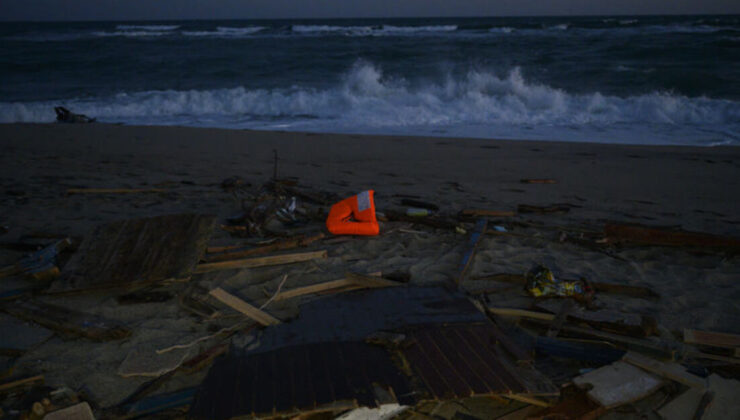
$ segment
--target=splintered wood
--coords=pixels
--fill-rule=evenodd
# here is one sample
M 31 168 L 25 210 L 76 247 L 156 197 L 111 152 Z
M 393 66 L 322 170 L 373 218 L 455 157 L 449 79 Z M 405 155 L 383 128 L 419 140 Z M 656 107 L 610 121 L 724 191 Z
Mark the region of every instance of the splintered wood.
M 245 302 L 241 299 L 231 294 L 220 288 L 217 288 L 210 291 L 209 294 L 223 303 L 252 319 L 264 326 L 279 324 L 280 320 L 257 308 Z
M 315 259 L 325 259 L 328 255 L 326 250 L 319 251 L 279 255 L 237 260 L 218 262 L 201 264 L 196 267 L 194 272 L 199 274 L 213 271 L 231 269 L 252 268 L 278 265 L 309 261 Z

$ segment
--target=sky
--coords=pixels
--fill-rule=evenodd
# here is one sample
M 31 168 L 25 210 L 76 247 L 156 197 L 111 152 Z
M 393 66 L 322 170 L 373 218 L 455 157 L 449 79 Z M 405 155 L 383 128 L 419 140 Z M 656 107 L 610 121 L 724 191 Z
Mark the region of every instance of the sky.
M 583 15 L 694 14 L 740 14 L 740 1 L 736 0 L 2 0 L 0 11 L 0 20 L 8 21 L 121 20 L 231 19 L 310 18 L 393 17 L 500 16 Z

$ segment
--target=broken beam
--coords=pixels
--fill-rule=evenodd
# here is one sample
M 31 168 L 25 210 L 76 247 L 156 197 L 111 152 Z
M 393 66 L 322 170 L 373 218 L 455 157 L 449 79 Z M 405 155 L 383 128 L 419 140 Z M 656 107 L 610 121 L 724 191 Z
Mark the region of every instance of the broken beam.
M 217 288 L 210 291 L 209 294 L 223 303 L 252 319 L 264 326 L 279 324 L 281 321 L 265 312 L 247 303 L 241 299 L 231 294 L 220 288 Z
M 311 252 L 299 253 L 270 256 L 228 261 L 200 264 L 195 268 L 194 273 L 204 273 L 219 270 L 242 268 L 251 268 L 277 265 L 308 261 L 313 259 L 326 258 L 328 255 L 326 250 Z

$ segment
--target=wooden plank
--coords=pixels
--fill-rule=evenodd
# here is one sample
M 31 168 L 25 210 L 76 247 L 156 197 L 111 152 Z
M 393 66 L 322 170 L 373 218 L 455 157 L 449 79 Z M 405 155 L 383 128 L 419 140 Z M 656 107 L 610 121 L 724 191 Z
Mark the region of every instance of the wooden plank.
M 616 224 L 607 224 L 604 228 L 604 232 L 606 243 L 623 243 L 641 245 L 670 246 L 681 247 L 695 247 L 721 249 L 735 251 L 740 250 L 740 239 L 703 233 L 680 230 L 671 230 L 640 225 Z
M 38 375 L 36 376 L 30 377 L 12 381 L 0 384 L 0 393 L 4 393 L 21 387 L 38 384 L 43 384 L 44 380 L 44 375 Z
M 656 332 L 657 328 L 657 321 L 652 317 L 631 313 L 624 313 L 612 310 L 602 309 L 593 311 L 585 310 L 580 307 L 576 307 L 571 310 L 567 317 L 570 321 L 579 322 L 583 322 L 593 327 L 603 331 L 639 338 L 644 338 L 649 336 Z M 551 299 L 537 303 L 535 307 L 554 313 L 559 311 L 560 307 L 557 301 Z
M 566 213 L 570 211 L 570 207 L 563 205 L 538 206 L 530 205 L 520 204 L 517 208 L 518 213 L 538 213 L 542 214 L 553 213 Z
M 346 278 L 305 286 L 281 292 L 273 299 L 276 301 L 288 299 L 309 294 L 318 294 L 324 292 L 341 292 L 369 287 L 383 287 L 400 285 L 400 283 L 392 282 L 382 279 L 376 279 L 375 277 L 380 276 L 380 272 L 375 272 L 361 278 L 371 277 L 373 281 L 394 283 L 392 284 L 373 283 L 377 285 L 359 282 L 357 278 L 352 279 Z M 356 277 L 361 275 L 353 273 Z
M 621 348 L 625 348 L 669 360 L 675 360 L 676 355 L 676 351 L 667 346 L 657 345 L 649 341 L 605 332 L 594 329 L 568 325 L 564 325 L 560 331 L 566 333 L 595 338 L 611 342 Z M 546 319 L 538 318 L 541 313 L 535 312 L 537 317 L 529 316 L 526 312 L 532 312 L 519 310 L 522 314 L 513 316 L 522 316 L 528 319 L 532 323 L 538 324 L 546 328 L 550 326 L 548 321 L 552 319 Z M 553 317 L 555 315 L 545 314 Z
M 159 188 L 138 189 L 122 188 L 71 188 L 66 191 L 67 195 L 78 194 L 118 194 L 141 193 L 157 193 L 166 192 L 171 190 Z
M 651 394 L 663 385 L 663 380 L 628 363 L 619 361 L 587 373 L 573 379 L 573 383 L 580 388 L 590 388 L 587 393 L 591 399 L 608 409 L 639 400 Z
M 365 287 L 373 288 L 392 287 L 400 286 L 403 284 L 401 283 L 381 278 L 377 276 L 367 275 L 351 272 L 347 272 L 345 275 L 346 279 L 353 281 L 357 285 Z
M 458 269 L 458 274 L 456 278 L 456 284 L 460 284 L 464 280 L 474 257 L 475 251 L 482 236 L 486 231 L 488 220 L 482 218 L 477 221 L 468 243 L 468 248 L 465 253 Z
M 707 331 L 688 329 L 684 329 L 684 342 L 690 344 L 694 344 L 735 349 L 740 349 L 740 335 Z
M 197 265 L 194 271 L 197 274 L 220 270 L 244 268 L 251 268 L 287 264 L 312 260 L 312 259 L 327 258 L 328 255 L 326 250 L 310 252 L 261 257 L 212 263 L 208 263 Z
M 524 317 L 533 319 L 537 319 L 545 321 L 552 321 L 555 319 L 555 315 L 547 313 L 531 311 L 522 309 L 510 308 L 488 307 L 487 310 L 491 313 L 495 315 L 513 317 Z
M 521 183 L 532 184 L 556 184 L 557 182 L 556 180 L 552 179 L 521 179 L 520 181 Z
M 686 357 L 704 359 L 714 360 L 724 362 L 730 364 L 735 364 L 740 365 L 740 356 L 732 357 L 725 356 L 707 353 L 690 351 L 685 354 Z
M 461 211 L 461 215 L 465 216 L 476 217 L 512 217 L 517 215 L 517 212 L 513 211 L 503 211 L 480 209 L 465 209 Z
M 259 323 L 264 326 L 279 324 L 280 320 L 257 308 L 245 302 L 241 299 L 231 294 L 220 288 L 217 288 L 210 291 L 209 294 L 228 306 L 234 309 Z
M 205 260 L 210 263 L 215 262 L 241 259 L 256 255 L 265 254 L 273 252 L 307 246 L 326 237 L 322 232 L 315 235 L 307 237 L 302 236 L 279 241 L 275 243 L 259 247 L 252 248 L 244 250 L 234 250 L 230 252 L 225 252 L 206 256 Z
M 23 301 L 25 302 L 15 302 L 3 306 L 2 310 L 16 317 L 30 321 L 66 335 L 86 337 L 98 341 L 105 341 L 125 338 L 131 335 L 132 331 L 115 322 L 93 315 L 72 310 L 58 306 L 39 302 Z
M 514 400 L 537 406 L 546 408 L 552 405 L 550 402 L 541 400 L 537 398 L 532 397 L 525 394 L 503 394 L 504 397 Z
M 646 370 L 688 386 L 704 390 L 707 385 L 704 379 L 686 372 L 684 368 L 680 365 L 675 363 L 666 363 L 632 352 L 628 352 L 623 358 L 624 361 Z

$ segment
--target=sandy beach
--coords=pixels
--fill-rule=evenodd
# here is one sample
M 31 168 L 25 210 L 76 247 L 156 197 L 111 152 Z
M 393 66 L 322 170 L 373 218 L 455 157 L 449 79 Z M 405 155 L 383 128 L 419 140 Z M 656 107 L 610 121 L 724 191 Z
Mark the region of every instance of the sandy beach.
M 242 212 L 240 196 L 221 187 L 223 180 L 238 176 L 248 184 L 243 191 L 255 191 L 272 178 L 276 159 L 278 178 L 295 180 L 300 187 L 347 197 L 368 189 L 376 190 L 377 211 L 406 210 L 399 200 L 412 198 L 439 205 L 439 213 L 454 218 L 463 209 L 516 211 L 519 205 L 566 206 L 570 211 L 556 214 L 521 213 L 513 217 L 490 218 L 489 226 L 503 226 L 511 235 L 484 235 L 462 289 L 471 292 L 496 286 L 495 282 L 480 279 L 496 273 L 525 273 L 537 263 L 549 267 L 556 276 L 649 287 L 661 296 L 655 300 L 603 294 L 597 297 L 606 308 L 655 317 L 664 336 L 690 328 L 740 334 L 740 262 L 736 254 L 662 247 L 616 247 L 603 252 L 560 239 L 563 231 L 600 231 L 607 222 L 639 223 L 740 238 L 740 147 L 627 146 L 610 144 L 328 134 L 166 127 L 146 127 L 110 125 L 0 124 L 0 209 L 0 243 L 14 243 L 33 233 L 82 238 L 98 224 L 125 219 L 183 213 L 216 215 L 218 226 Z M 127 340 L 98 343 L 54 337 L 18 358 L 13 367 L 17 375 L 43 374 L 47 384 L 87 390 L 101 408 L 114 405 L 131 393 L 148 378 L 124 378 L 115 372 L 133 349 L 157 349 L 197 339 L 235 324 L 234 316 L 204 321 L 181 310 L 175 299 L 159 303 L 117 305 L 114 293 L 101 292 L 39 299 L 119 321 L 135 331 Z M 452 283 L 468 241 L 468 234 L 393 221 L 381 223 L 380 236 L 313 244 L 307 250 L 327 249 L 329 258 L 310 264 L 221 271 L 193 276 L 188 283 L 177 283 L 162 287 L 176 294 L 194 283 L 206 289 L 222 286 L 259 305 L 265 303 L 287 273 L 286 289 L 342 278 L 344 272 L 406 272 L 414 285 Z M 530 298 L 519 288 L 486 296 L 491 305 L 528 308 Z M 165 189 L 155 193 L 121 194 L 67 194 L 69 188 Z M 269 313 L 283 320 L 296 316 L 301 299 L 269 303 Z M 200 383 L 205 372 L 191 376 L 178 377 L 163 385 L 162 392 Z M 217 227 L 208 245 L 232 245 L 246 242 Z M 0 248 L 0 266 L 10 265 L 23 256 L 23 252 Z M 4 283 L 4 291 L 29 284 L 29 280 L 13 278 Z M 305 231 L 328 232 L 320 222 L 307 225 Z M 523 184 L 522 179 L 552 179 L 555 183 Z M 198 346 L 188 349 L 184 357 L 196 355 Z

